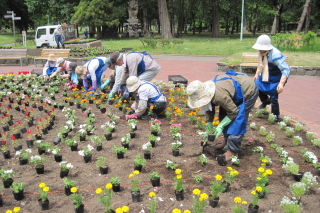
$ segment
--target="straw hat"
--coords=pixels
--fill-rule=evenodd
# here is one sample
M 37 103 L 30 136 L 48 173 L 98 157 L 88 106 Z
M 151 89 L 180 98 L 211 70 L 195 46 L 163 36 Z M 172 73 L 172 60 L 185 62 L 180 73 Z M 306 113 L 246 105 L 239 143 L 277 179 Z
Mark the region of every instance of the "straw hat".
M 86 77 L 87 73 L 87 70 L 85 66 L 77 66 L 75 70 L 75 72 L 78 76 L 78 77 L 82 79 Z
M 136 76 L 130 76 L 126 81 L 126 85 L 128 89 L 129 92 L 133 92 L 140 86 L 141 82 Z
M 201 107 L 209 103 L 214 95 L 216 87 L 214 82 L 210 81 L 203 83 L 201 81 L 197 80 L 193 81 L 187 86 L 188 101 L 188 104 L 190 108 L 196 108 Z
M 48 57 L 48 61 L 56 61 L 56 58 L 54 54 L 49 54 Z

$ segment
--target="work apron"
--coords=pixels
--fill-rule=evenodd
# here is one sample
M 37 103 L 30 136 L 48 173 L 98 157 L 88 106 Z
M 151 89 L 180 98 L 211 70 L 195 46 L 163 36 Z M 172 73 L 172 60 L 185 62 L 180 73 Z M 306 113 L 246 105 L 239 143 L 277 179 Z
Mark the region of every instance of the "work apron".
M 278 94 L 277 89 L 277 87 L 280 81 L 282 74 L 280 70 L 277 66 L 272 63 L 268 62 L 269 76 L 269 81 L 265 82 L 266 81 L 262 81 L 262 75 L 259 76 L 256 82 L 257 85 L 259 90 L 273 98 Z
M 244 74 L 239 74 L 231 70 L 229 70 L 229 71 L 224 74 L 226 74 L 230 76 L 231 77 L 225 77 L 218 80 L 216 79 L 218 77 L 216 76 L 213 81 L 215 83 L 219 81 L 230 79 L 234 82 L 233 83 L 235 91 L 234 97 L 232 99 L 238 109 L 238 114 L 236 118 L 228 125 L 224 128 L 223 132 L 224 134 L 233 135 L 242 135 L 246 133 L 246 127 L 247 123 L 246 114 L 245 108 L 246 109 L 245 101 L 243 93 L 241 86 L 237 81 L 232 78 L 232 76 L 242 75 Z M 226 115 L 226 111 L 224 110 L 220 110 L 219 115 L 219 120 L 221 121 Z
M 102 84 L 101 78 L 104 71 L 103 67 L 104 67 L 105 64 L 102 59 L 94 58 L 90 60 L 87 66 L 87 70 L 89 66 L 89 64 L 90 64 L 92 60 L 97 59 L 99 61 L 99 65 L 97 69 L 95 70 L 96 78 L 96 88 L 100 88 Z

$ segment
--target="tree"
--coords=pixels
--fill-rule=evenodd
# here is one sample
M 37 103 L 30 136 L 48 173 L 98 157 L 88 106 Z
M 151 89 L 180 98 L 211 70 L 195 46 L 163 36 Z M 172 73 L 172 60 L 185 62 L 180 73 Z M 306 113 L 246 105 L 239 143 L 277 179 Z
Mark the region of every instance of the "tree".
M 173 37 L 173 36 L 170 29 L 170 25 L 168 11 L 166 0 L 158 0 L 159 19 L 160 20 L 161 30 L 161 38 L 164 39 L 172 39 Z
M 302 29 L 302 27 L 304 23 L 307 13 L 309 9 L 308 9 L 310 5 L 311 0 L 306 0 L 302 14 L 298 24 L 297 31 L 297 33 L 300 33 Z
M 219 11 L 219 7 L 218 0 L 212 0 L 212 12 L 213 10 L 212 15 L 212 32 L 211 37 L 214 38 L 218 38 L 220 33 L 220 29 L 219 20 L 220 16 Z

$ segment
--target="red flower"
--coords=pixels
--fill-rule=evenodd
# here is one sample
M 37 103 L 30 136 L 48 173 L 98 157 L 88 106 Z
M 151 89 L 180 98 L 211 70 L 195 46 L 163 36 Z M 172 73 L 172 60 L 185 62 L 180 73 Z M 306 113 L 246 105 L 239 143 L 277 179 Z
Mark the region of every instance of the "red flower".
M 50 112 L 48 112 L 48 116 L 51 116 Z
M 15 124 L 12 126 L 15 128 L 18 126 Z
M 12 108 L 9 106 L 6 108 L 10 110 Z
M 29 116 L 29 113 L 25 113 L 26 116 Z
M 8 117 L 10 115 L 6 113 L 5 116 Z
M 36 129 L 40 129 L 40 127 L 38 126 L 36 126 Z
M 6 141 L 4 140 L 2 140 L 2 145 L 6 145 Z
M 30 129 L 28 129 L 27 132 L 27 134 L 32 134 L 32 130 Z
M 17 121 L 17 122 L 20 126 L 22 124 L 21 121 Z
M 12 140 L 16 140 L 15 136 L 13 134 L 11 137 Z
M 52 112 L 56 110 L 54 109 L 53 107 L 51 110 Z
M 42 122 L 42 118 L 37 119 L 40 121 L 38 122 Z

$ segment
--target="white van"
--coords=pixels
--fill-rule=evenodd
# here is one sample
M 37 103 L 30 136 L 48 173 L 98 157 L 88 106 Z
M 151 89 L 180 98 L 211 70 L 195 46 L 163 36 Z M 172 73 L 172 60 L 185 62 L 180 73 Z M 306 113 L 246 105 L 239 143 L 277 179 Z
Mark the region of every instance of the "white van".
M 49 25 L 47 26 L 41 26 L 37 27 L 35 34 L 35 43 L 37 48 L 48 48 L 57 47 L 57 45 L 54 37 L 53 34 L 54 30 L 60 25 Z M 74 25 L 67 25 L 66 29 L 62 29 L 64 30 L 64 36 L 66 40 L 76 38 L 75 32 L 74 29 Z

